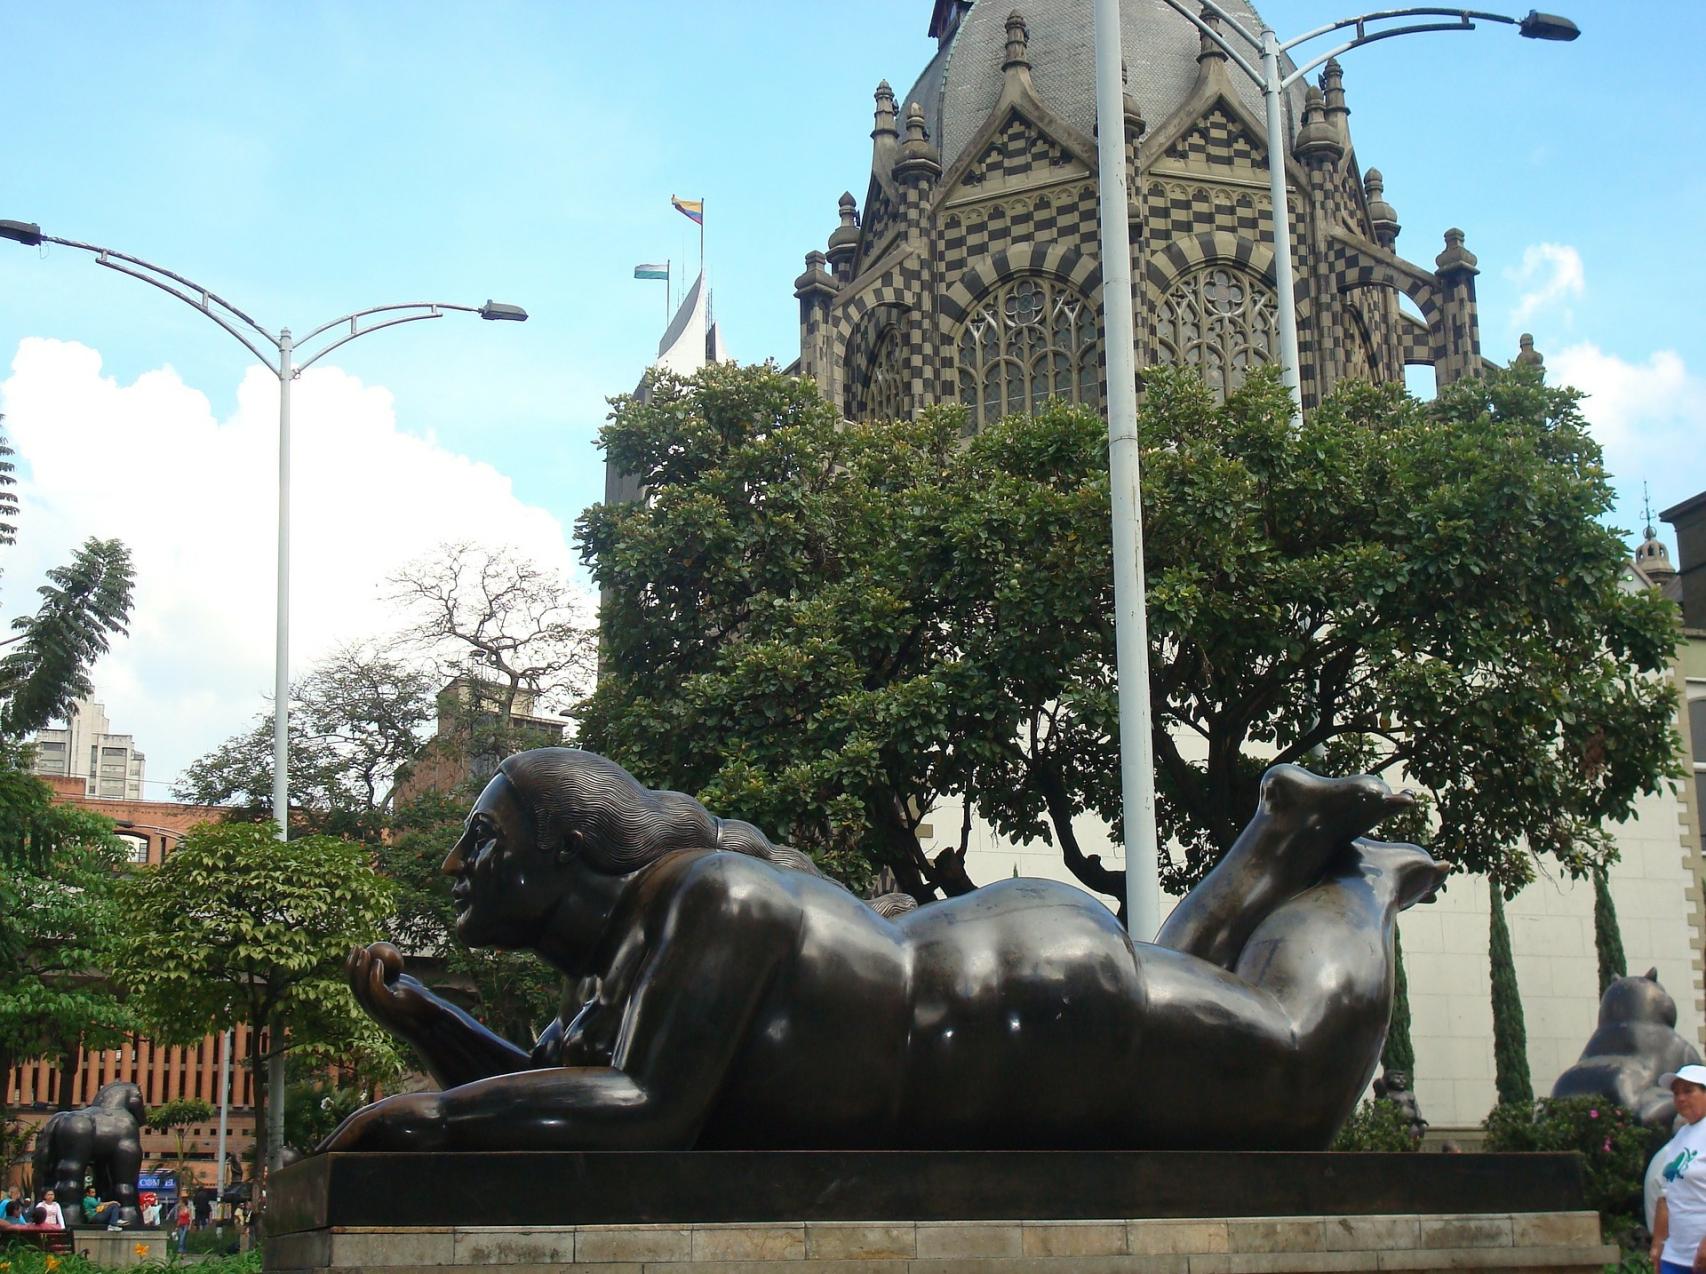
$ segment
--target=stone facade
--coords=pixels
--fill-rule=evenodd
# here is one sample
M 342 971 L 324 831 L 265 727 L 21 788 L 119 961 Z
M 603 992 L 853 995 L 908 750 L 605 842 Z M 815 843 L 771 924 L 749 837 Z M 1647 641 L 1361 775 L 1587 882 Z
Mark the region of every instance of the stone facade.
M 930 24 L 939 52 L 903 101 L 884 82 L 876 89 L 872 170 L 863 207 L 845 193 L 825 252 L 811 251 L 794 290 L 800 306 L 800 373 L 813 378 L 849 420 L 907 416 L 933 403 L 960 402 L 968 408 L 968 429 L 1057 396 L 1100 405 L 1104 374 L 1090 0 L 1037 0 L 1004 16 L 992 1 L 938 0 Z M 1163 0 L 1124 0 L 1123 32 L 1130 70 L 1124 120 L 1138 366 L 1183 362 L 1220 390 L 1234 388 L 1253 367 L 1278 358 L 1267 135 L 1253 83 Z M 1393 250 L 1400 226 L 1377 169 L 1361 170 L 1351 144 L 1342 71 L 1329 61 L 1316 85 L 1289 97 L 1286 156 L 1304 404 L 1316 403 L 1341 380 L 1401 381 L 1406 364 L 1433 365 L 1440 384 L 1480 371 L 1474 256 L 1454 228 L 1431 269 L 1406 261 Z

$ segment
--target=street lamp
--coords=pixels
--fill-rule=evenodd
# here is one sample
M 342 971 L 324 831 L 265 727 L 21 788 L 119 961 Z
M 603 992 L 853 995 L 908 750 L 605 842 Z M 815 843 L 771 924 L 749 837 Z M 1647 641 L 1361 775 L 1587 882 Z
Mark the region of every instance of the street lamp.
M 281 840 L 288 834 L 288 732 L 289 534 L 289 438 L 291 389 L 294 379 L 323 356 L 361 336 L 404 323 L 438 318 L 451 311 L 472 313 L 487 321 L 525 321 L 528 315 L 522 307 L 489 300 L 480 307 L 441 302 L 396 304 L 366 308 L 330 320 L 297 341 L 287 327 L 274 334 L 218 295 L 176 273 L 133 256 L 91 244 L 43 234 L 38 224 L 0 219 L 0 238 L 31 246 L 52 243 L 94 253 L 97 263 L 155 286 L 198 310 L 243 344 L 280 382 L 279 433 L 276 638 L 273 809 Z M 302 362 L 295 361 L 298 350 L 323 337 L 325 344 Z M 361 320 L 385 316 L 364 325 Z
M 1147 940 L 1159 926 L 1159 842 L 1156 828 L 1136 404 L 1133 293 L 1129 246 L 1120 11 L 1119 0 L 1094 0 L 1094 28 L 1104 341 L 1108 421 L 1122 809 L 1126 846 L 1126 919 L 1133 940 Z M 1516 25 L 1522 37 L 1555 41 L 1574 41 L 1581 32 L 1570 18 L 1533 11 L 1521 19 L 1490 12 L 1451 8 L 1406 8 L 1373 12 L 1327 24 L 1282 43 L 1266 24 L 1254 34 L 1215 0 L 1197 0 L 1205 11 L 1222 20 L 1260 54 L 1260 70 L 1184 0 L 1166 0 L 1262 88 L 1265 102 L 1282 378 L 1292 399 L 1294 427 L 1303 419 L 1281 100 L 1286 89 L 1328 59 L 1361 45 L 1404 34 L 1475 29 L 1474 20 Z M 1308 41 L 1353 28 L 1352 38 L 1282 77 L 1280 55 Z M 1369 30 L 1369 25 L 1414 16 L 1452 19 Z
M 1259 53 L 1260 69 L 1183 0 L 1166 0 L 1173 9 L 1191 22 L 1261 88 L 1265 101 L 1276 285 L 1283 381 L 1293 398 L 1293 425 L 1301 424 L 1302 414 L 1296 308 L 1290 238 L 1282 106 L 1283 92 L 1318 66 L 1355 47 L 1398 36 L 1425 32 L 1474 30 L 1476 20 L 1515 26 L 1524 38 L 1570 42 L 1580 35 L 1579 27 L 1567 17 L 1533 11 L 1521 18 L 1491 12 L 1458 8 L 1416 7 L 1377 11 L 1332 22 L 1282 42 L 1267 24 L 1254 33 L 1215 0 L 1192 0 L 1220 20 Z M 1279 57 L 1300 45 L 1343 30 L 1354 32 L 1353 37 L 1282 76 Z M 1369 25 L 1416 17 L 1452 19 L 1371 29 Z

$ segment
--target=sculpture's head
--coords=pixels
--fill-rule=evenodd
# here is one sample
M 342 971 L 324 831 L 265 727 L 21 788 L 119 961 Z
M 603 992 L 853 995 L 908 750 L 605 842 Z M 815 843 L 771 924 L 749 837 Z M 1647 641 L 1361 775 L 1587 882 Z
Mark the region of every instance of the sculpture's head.
M 584 945 L 607 916 L 625 879 L 674 851 L 722 850 L 744 854 L 783 869 L 818 875 L 811 858 L 796 849 L 771 843 L 757 828 L 740 820 L 715 818 L 693 798 L 677 791 L 647 789 L 620 765 L 594 753 L 557 746 L 518 753 L 506 759 L 471 811 L 465 832 L 443 864 L 443 870 L 456 878 L 457 934 L 468 944 L 512 948 L 537 947 L 547 918 L 571 902 L 577 914 L 554 927 L 552 938 Z M 560 947 L 547 957 L 562 965 L 573 956 Z
M 1613 980 L 1602 997 L 1599 1013 L 1599 1024 L 1604 1025 L 1639 1022 L 1657 1024 L 1674 1029 L 1677 1021 L 1677 1008 L 1674 1000 L 1658 981 L 1656 966 L 1643 975 L 1629 976 Z
M 521 948 L 537 946 L 547 919 L 567 901 L 593 894 L 609 898 L 611 883 L 647 866 L 672 850 L 718 848 L 720 824 L 695 801 L 681 793 L 647 790 L 622 767 L 598 755 L 573 748 L 542 748 L 516 754 L 505 760 L 472 809 L 464 831 L 442 867 L 458 880 L 453 890 L 459 935 L 468 945 Z

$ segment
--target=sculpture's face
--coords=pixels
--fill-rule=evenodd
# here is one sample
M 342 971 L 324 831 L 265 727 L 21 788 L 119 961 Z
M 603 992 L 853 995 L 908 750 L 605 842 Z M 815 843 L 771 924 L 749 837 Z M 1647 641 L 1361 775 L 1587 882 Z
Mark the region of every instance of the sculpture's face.
M 492 946 L 509 949 L 533 946 L 542 924 L 556 902 L 561 883 L 555 855 L 537 846 L 531 821 L 508 777 L 500 773 L 490 781 L 471 811 L 464 832 L 441 868 L 458 881 L 452 889 L 458 936 L 470 946 Z

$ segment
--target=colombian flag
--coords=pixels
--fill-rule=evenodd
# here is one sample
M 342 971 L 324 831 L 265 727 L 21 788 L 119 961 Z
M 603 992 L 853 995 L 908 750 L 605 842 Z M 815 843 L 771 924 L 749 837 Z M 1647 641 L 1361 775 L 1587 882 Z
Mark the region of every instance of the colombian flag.
M 703 225 L 703 200 L 685 200 L 671 195 L 672 206 L 696 224 Z

